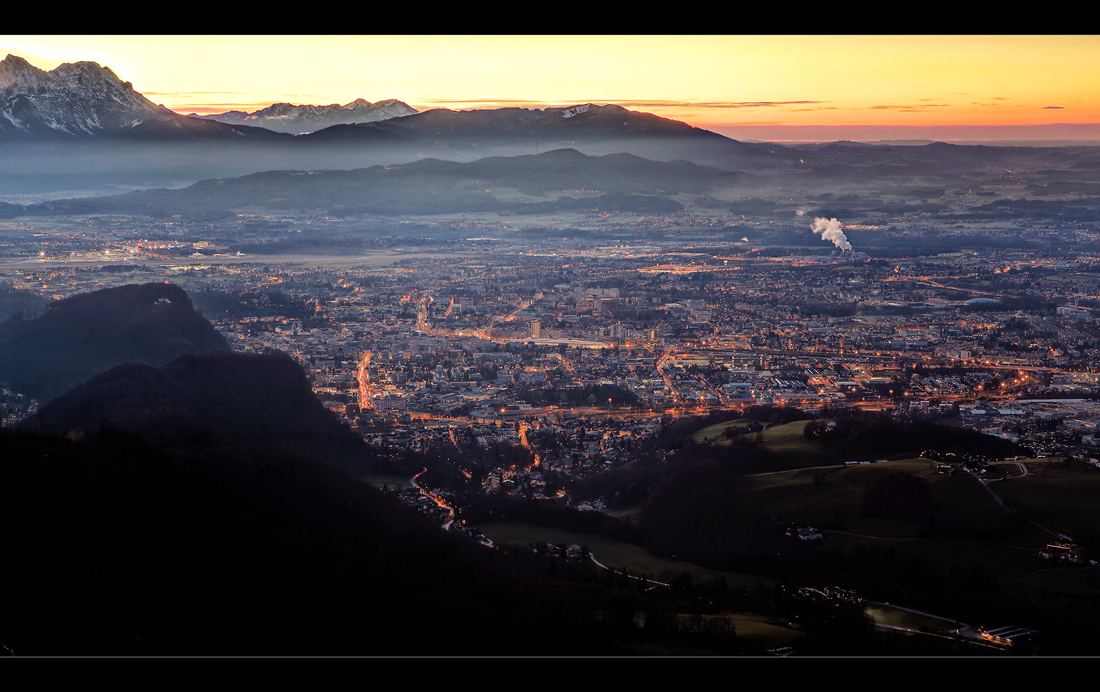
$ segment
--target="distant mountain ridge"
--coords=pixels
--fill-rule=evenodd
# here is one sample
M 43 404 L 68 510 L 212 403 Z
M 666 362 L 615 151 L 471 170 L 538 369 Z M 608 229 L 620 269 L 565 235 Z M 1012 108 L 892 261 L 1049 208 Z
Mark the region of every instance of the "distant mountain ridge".
M 0 64 L 0 141 L 76 140 L 103 137 L 126 137 L 136 139 L 200 139 L 272 135 L 263 130 L 190 119 L 154 103 L 135 90 L 130 82 L 123 82 L 110 68 L 88 61 L 65 63 L 48 72 L 35 67 L 23 58 L 9 54 Z
M 290 170 L 334 173 L 326 181 L 374 166 L 396 167 L 431 158 L 438 169 L 444 162 L 469 163 L 496 157 L 521 157 L 569 148 L 588 156 L 628 154 L 655 162 L 686 162 L 758 178 L 775 187 L 815 185 L 830 190 L 836 181 L 859 185 L 877 185 L 888 179 L 901 186 L 945 190 L 997 167 L 1053 171 L 1055 181 L 1091 183 L 1097 164 L 1096 147 L 1043 147 L 966 146 L 935 143 L 922 146 L 869 145 L 842 142 L 810 145 L 741 142 L 688 124 L 611 104 L 578 104 L 541 108 L 508 108 L 465 110 L 434 109 L 416 113 L 399 101 L 304 107 L 281 102 L 253 113 L 231 112 L 208 117 L 188 117 L 153 104 L 107 68 L 90 62 L 69 63 L 47 73 L 13 55 L 0 62 L 0 195 L 21 195 L 74 190 L 87 198 L 132 189 L 161 193 L 154 188 L 180 189 L 199 181 L 234 178 Z M 386 181 L 356 205 L 336 204 L 345 211 L 396 214 L 503 208 L 485 189 L 472 189 L 436 187 L 424 204 L 411 204 L 409 192 L 380 197 Z M 656 206 L 633 199 L 615 207 L 657 211 Z M 0 203 L 0 218 L 25 213 L 19 205 Z M 556 201 L 540 200 L 536 211 L 555 211 Z M 523 188 L 496 177 L 494 186 Z M 292 200 L 290 208 L 306 208 L 308 200 Z M 219 211 L 240 207 L 226 198 Z M 579 181 L 562 189 L 592 188 Z M 1087 210 L 1070 214 L 1075 220 L 1093 213 Z M 80 205 L 60 204 L 54 208 L 76 209 Z M 251 179 L 267 187 L 271 180 Z
M 564 148 L 574 148 L 592 156 L 626 152 L 649 159 L 666 161 L 681 159 L 731 170 L 777 158 L 775 146 L 742 143 L 719 134 L 678 121 L 613 105 L 580 104 L 539 109 L 513 107 L 459 111 L 447 109 L 436 109 L 376 122 L 333 127 L 302 137 L 303 143 L 352 146 L 367 144 L 396 151 L 415 148 L 426 156 L 441 158 L 478 158 L 489 155 L 508 156 L 536 153 Z M 786 160 L 795 154 L 782 149 L 777 157 Z
M 395 144 L 418 147 L 418 158 L 446 151 L 448 147 L 519 146 L 533 150 L 541 140 L 547 149 L 600 140 L 645 139 L 671 140 L 718 148 L 734 146 L 742 156 L 760 149 L 684 123 L 614 105 L 576 104 L 541 109 L 513 108 L 465 110 L 436 109 L 420 112 L 395 98 L 374 103 L 359 99 L 343 105 L 297 105 L 281 102 L 253 112 L 234 111 L 204 116 L 178 114 L 147 99 L 107 67 L 91 62 L 66 63 L 46 73 L 19 56 L 9 55 L 0 64 L 0 140 L 23 141 L 117 137 L 144 141 L 225 138 L 236 140 L 262 138 L 277 142 L 296 140 L 304 144 Z
M 7 134 L 42 135 L 95 135 L 134 127 L 147 119 L 169 117 L 172 112 L 153 103 L 136 91 L 129 82 L 123 82 L 110 69 L 91 62 L 65 63 L 48 72 L 35 67 L 19 56 L 9 55 L 0 64 L 0 132 Z
M 684 160 L 733 172 L 763 166 L 783 169 L 795 153 L 778 146 L 743 143 L 681 122 L 612 105 L 578 104 L 539 109 L 509 108 L 458 111 L 438 108 L 420 113 L 398 100 L 370 104 L 362 100 L 326 106 L 276 104 L 252 113 L 230 112 L 202 118 L 182 115 L 152 103 L 107 68 L 91 62 L 75 63 L 46 72 L 13 55 L 0 62 L 0 195 L 77 190 L 90 197 L 121 189 L 177 188 L 203 179 L 236 177 L 273 170 L 345 170 L 405 164 L 427 158 L 467 163 L 492 156 L 518 156 L 571 147 L 589 156 L 626 153 L 657 161 Z M 0 204 L 0 214 L 10 216 L 19 210 Z
M 397 117 L 417 114 L 419 111 L 394 98 L 373 103 L 360 98 L 347 104 L 313 105 L 295 105 L 288 103 L 278 103 L 250 113 L 236 110 L 217 114 L 203 115 L 191 114 L 190 117 L 226 123 L 261 127 L 277 132 L 297 135 L 313 132 L 337 125 L 375 122 Z
M 580 104 L 539 109 L 518 108 L 514 107 L 458 111 L 447 109 L 435 109 L 393 120 L 387 124 L 426 136 L 521 138 L 539 136 L 568 136 L 585 138 L 612 132 L 622 136 L 701 136 L 718 140 L 726 137 L 681 122 L 642 112 L 632 111 L 617 105 Z
M 717 185 L 734 186 L 745 176 L 683 161 L 659 162 L 628 154 L 589 156 L 570 148 L 516 157 L 491 157 L 467 163 L 425 159 L 409 164 L 342 171 L 269 171 L 236 178 L 204 180 L 179 190 L 145 190 L 117 196 L 55 202 L 27 209 L 25 213 L 116 213 L 164 215 L 196 213 L 200 209 L 232 210 L 251 209 L 315 210 L 336 213 L 419 214 L 503 210 L 519 213 L 541 213 L 567 209 L 675 211 L 683 207 L 668 197 L 683 192 L 699 194 Z M 511 188 L 532 196 L 552 195 L 550 199 L 512 200 L 494 193 L 497 187 Z M 574 196 L 558 193 L 583 190 Z

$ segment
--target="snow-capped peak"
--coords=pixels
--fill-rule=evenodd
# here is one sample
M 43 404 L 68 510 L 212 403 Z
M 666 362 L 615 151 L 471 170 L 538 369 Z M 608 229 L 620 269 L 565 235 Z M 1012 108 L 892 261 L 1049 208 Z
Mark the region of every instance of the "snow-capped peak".
M 66 133 L 72 135 L 89 135 L 124 131 L 133 127 L 133 123 L 158 116 L 165 117 L 165 111 L 135 91 L 129 82 L 122 82 L 110 68 L 88 61 L 62 64 L 48 72 L 35 67 L 23 58 L 9 54 L 0 64 L 0 133 L 25 135 Z

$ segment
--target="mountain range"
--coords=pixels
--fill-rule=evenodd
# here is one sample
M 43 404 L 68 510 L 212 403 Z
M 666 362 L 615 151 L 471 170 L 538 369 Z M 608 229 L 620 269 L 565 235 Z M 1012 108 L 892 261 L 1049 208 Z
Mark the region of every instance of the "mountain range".
M 339 170 L 408 163 L 426 158 L 466 162 L 493 156 L 515 156 L 571 147 L 591 156 L 624 152 L 659 161 L 684 159 L 730 171 L 765 164 L 780 152 L 780 166 L 794 154 L 773 146 L 742 143 L 684 123 L 611 105 L 580 104 L 540 109 L 511 108 L 459 111 L 440 109 L 419 112 L 398 101 L 321 106 L 279 104 L 251 113 L 231 112 L 205 117 L 181 115 L 151 102 L 108 68 L 89 62 L 65 64 L 46 72 L 11 54 L 0 65 L 0 194 L 32 194 L 60 190 L 77 190 L 94 195 L 133 188 L 180 187 L 206 178 L 226 178 L 273 170 Z
M 226 123 L 261 127 L 277 132 L 296 135 L 308 133 L 337 125 L 374 122 L 402 116 L 417 114 L 417 110 L 398 100 L 392 99 L 372 103 L 363 99 L 357 99 L 347 104 L 313 105 L 295 105 L 288 103 L 278 103 L 250 113 L 235 110 L 217 114 L 199 115 L 192 113 L 190 117 Z
M 232 111 L 206 116 L 184 116 L 148 100 L 108 68 L 92 62 L 65 63 L 47 73 L 17 56 L 9 55 L 0 64 L 0 142 L 103 138 L 121 138 L 151 141 L 226 138 L 238 141 L 266 137 L 267 141 L 307 144 L 395 144 L 439 152 L 450 147 L 479 149 L 477 157 L 485 156 L 484 147 L 522 145 L 529 154 L 541 143 L 546 150 L 565 145 L 611 139 L 649 138 L 659 140 L 696 139 L 711 146 L 738 145 L 734 140 L 680 122 L 628 110 L 620 106 L 584 104 L 541 109 L 511 108 L 465 111 L 435 109 L 421 113 L 398 100 L 388 100 L 372 104 L 360 99 L 345 105 L 314 106 L 279 103 L 251 113 Z
M 53 202 L 19 212 L 31 214 L 82 213 L 121 213 L 160 216 L 178 214 L 189 216 L 210 211 L 265 210 L 320 211 L 326 213 L 421 214 L 485 211 L 540 213 L 585 209 L 654 211 L 679 211 L 683 206 L 667 197 L 683 192 L 699 194 L 716 187 L 734 187 L 746 176 L 681 161 L 663 162 L 647 160 L 631 154 L 586 155 L 574 149 L 561 149 L 533 156 L 491 157 L 467 163 L 428 159 L 407 164 L 342 171 L 269 171 L 236 178 L 204 180 L 182 189 L 137 191 L 122 195 Z
M 531 211 L 518 200 L 482 199 L 487 193 L 461 187 L 490 181 L 495 187 L 512 187 L 506 177 L 481 175 L 484 162 L 464 170 L 450 166 L 451 182 L 440 182 L 447 165 L 491 161 L 500 169 L 502 157 L 517 158 L 513 167 L 558 165 L 562 159 L 530 155 L 568 149 L 590 157 L 625 154 L 659 163 L 683 162 L 756 177 L 756 191 L 742 189 L 734 194 L 756 198 L 782 190 L 787 203 L 837 192 L 837 185 L 866 187 L 869 208 L 883 209 L 876 199 L 889 192 L 920 200 L 945 194 L 934 190 L 968 190 L 983 180 L 993 185 L 1002 172 L 1032 171 L 1029 182 L 1047 189 L 1097 185 L 1100 160 L 1097 147 L 963 146 L 939 143 L 916 146 L 845 143 L 791 145 L 742 142 L 681 122 L 612 105 L 578 104 L 538 109 L 510 108 L 458 111 L 439 109 L 417 112 L 398 101 L 321 106 L 278 104 L 252 113 L 230 112 L 208 117 L 187 117 L 150 102 L 108 68 L 89 62 L 67 63 L 47 73 L 10 54 L 0 65 L 0 195 L 103 196 L 131 190 L 176 189 L 215 179 L 200 189 L 224 188 L 219 195 L 259 184 L 268 189 L 281 171 L 307 171 L 314 175 L 294 178 L 301 190 L 285 196 L 292 208 L 353 208 L 325 191 L 316 203 L 292 200 L 325 183 L 362 181 L 365 170 L 386 168 L 387 182 L 374 189 L 353 184 L 364 197 L 359 209 L 379 213 L 424 213 L 417 211 L 503 209 Z M 391 185 L 406 176 L 443 184 L 426 198 L 407 205 L 408 189 L 395 196 Z M 19 215 L 23 207 L 0 202 L 0 216 Z M 624 208 L 656 209 L 632 199 Z M 533 170 L 516 178 L 528 184 L 537 176 Z M 580 179 L 557 189 L 586 188 Z M 1069 215 L 1075 218 L 1092 213 L 1090 207 Z M 679 186 L 665 181 L 656 187 L 668 190 Z M 241 205 L 220 200 L 222 210 Z M 661 203 L 661 211 L 675 210 L 674 205 Z M 260 196 L 254 206 L 269 208 Z M 390 200 L 371 201 L 385 192 Z
M 78 140 L 90 138 L 161 139 L 200 139 L 259 136 L 272 133 L 265 130 L 210 122 L 186 117 L 154 103 L 135 90 L 130 82 L 123 82 L 110 68 L 86 61 L 63 64 L 48 72 L 35 67 L 22 58 L 9 54 L 0 64 L 0 141 L 21 142 Z
M 0 133 L 6 136 L 84 136 L 112 133 L 133 128 L 150 119 L 168 119 L 174 115 L 171 111 L 150 101 L 134 90 L 130 82 L 123 82 L 110 69 L 91 62 L 65 63 L 48 72 L 37 68 L 18 56 L 8 55 L 0 64 Z

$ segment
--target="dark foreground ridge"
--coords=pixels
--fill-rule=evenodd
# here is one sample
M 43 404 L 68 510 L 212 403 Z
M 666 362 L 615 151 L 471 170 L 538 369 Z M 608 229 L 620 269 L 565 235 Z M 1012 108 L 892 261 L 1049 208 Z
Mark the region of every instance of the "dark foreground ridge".
M 592 621 L 574 623 L 579 607 L 520 578 L 491 551 L 462 541 L 404 508 L 392 498 L 327 463 L 273 447 L 195 447 L 170 454 L 152 449 L 139 439 L 109 427 L 99 427 L 77 441 L 33 433 L 0 432 L 0 517 L 6 526 L 21 526 L 5 543 L 6 587 L 19 594 L 0 620 L 0 643 L 9 655 L 367 655 L 563 653 L 576 650 L 609 651 L 591 633 Z
M 126 363 L 94 378 L 45 406 L 24 425 L 63 435 L 104 422 L 137 435 L 157 448 L 166 449 L 212 444 L 239 443 L 271 445 L 322 458 L 349 468 L 361 468 L 368 453 L 365 442 L 327 410 L 315 396 L 303 370 L 290 356 L 274 351 L 263 354 L 216 352 L 184 355 L 158 369 L 143 363 Z
M 12 389 L 45 402 L 98 374 L 124 363 L 141 362 L 158 367 L 183 354 L 229 350 L 228 344 L 210 323 L 195 311 L 185 291 L 169 282 L 111 288 L 75 296 L 49 304 L 44 315 L 27 320 L 20 315 L 0 325 L 0 380 L 8 381 Z

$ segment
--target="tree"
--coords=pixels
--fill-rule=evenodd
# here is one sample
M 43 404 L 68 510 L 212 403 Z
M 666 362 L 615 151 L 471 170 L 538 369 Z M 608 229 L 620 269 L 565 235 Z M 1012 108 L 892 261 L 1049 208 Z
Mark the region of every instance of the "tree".
M 673 592 L 689 595 L 694 595 L 695 591 L 692 575 L 688 571 L 684 570 L 677 574 L 669 585 Z
M 871 517 L 921 520 L 932 511 L 932 494 L 928 482 L 923 479 L 904 472 L 896 472 L 877 478 L 866 490 L 863 497 L 863 515 Z
M 730 591 L 724 575 L 720 573 L 714 582 L 713 589 L 714 597 L 720 601 L 725 601 L 729 596 Z

